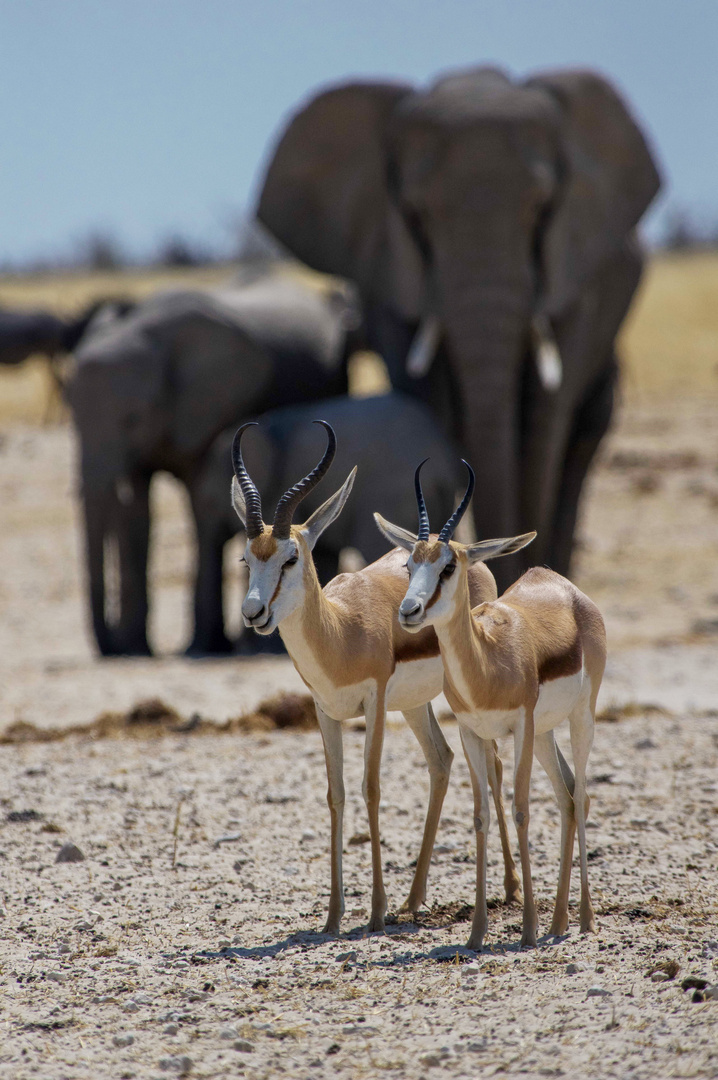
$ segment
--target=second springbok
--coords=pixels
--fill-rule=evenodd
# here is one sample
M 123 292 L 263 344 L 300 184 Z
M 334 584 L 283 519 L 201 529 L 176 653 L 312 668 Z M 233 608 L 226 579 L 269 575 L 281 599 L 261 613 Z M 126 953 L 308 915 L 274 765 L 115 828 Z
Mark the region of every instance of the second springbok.
M 453 533 L 473 496 L 474 474 L 467 462 L 469 481 L 464 498 L 436 539 L 430 538 L 429 524 L 421 492 L 419 465 L 415 480 L 420 516 L 419 535 L 414 535 L 375 515 L 379 528 L 390 542 L 408 551 L 409 586 L 399 608 L 399 621 L 408 632 L 419 633 L 432 624 L 437 633 L 445 674 L 445 694 L 457 717 L 472 782 L 477 853 L 475 910 L 468 947 L 480 951 L 487 929 L 486 876 L 486 844 L 489 821 L 486 748 L 490 740 L 513 733 L 515 753 L 513 814 L 518 834 L 524 893 L 522 947 L 537 944 L 537 917 L 533 894 L 528 842 L 530 777 L 534 752 L 551 780 L 561 813 L 561 855 L 558 887 L 550 933 L 559 936 L 567 930 L 569 889 L 575 831 L 578 826 L 581 882 L 580 928 L 583 933 L 595 929 L 587 872 L 586 823 L 589 801 L 586 791 L 586 767 L 593 739 L 596 700 L 605 667 L 606 649 L 604 622 L 596 606 L 568 580 L 547 568 L 531 568 L 498 599 L 473 607 L 467 584 L 469 570 L 486 559 L 519 550 L 533 539 L 536 533 L 463 545 L 452 540 Z M 554 728 L 568 719 L 575 777 L 555 741 Z
M 321 534 L 339 515 L 351 491 L 356 468 L 336 492 L 300 526 L 291 523 L 300 501 L 322 480 L 334 456 L 336 441 L 331 425 L 318 420 L 329 437 L 326 452 L 315 469 L 280 498 L 272 526 L 263 524 L 260 495 L 244 467 L 240 440 L 249 423 L 238 430 L 233 443 L 233 503 L 248 535 L 244 558 L 249 570 L 249 584 L 242 608 L 245 625 L 266 636 L 277 626 L 288 652 L 313 697 L 324 745 L 331 824 L 331 891 L 325 932 L 337 933 L 344 908 L 342 877 L 342 829 L 344 802 L 342 720 L 366 716 L 365 768 L 363 790 L 369 818 L 373 879 L 370 931 L 383 930 L 387 903 L 383 884 L 379 830 L 380 764 L 386 709 L 402 711 L 424 754 L 430 774 L 430 795 L 422 844 L 405 910 L 415 912 L 425 900 L 427 875 L 453 755 L 435 719 L 430 702 L 442 689 L 443 671 L 436 634 L 429 628 L 414 637 L 399 625 L 397 612 L 407 584 L 406 559 L 402 551 L 393 551 L 356 573 L 339 575 L 321 589 L 310 551 Z M 491 743 L 486 756 L 487 771 L 496 806 L 504 856 L 506 901 L 520 899 L 519 881 L 511 854 L 501 792 L 501 763 Z M 496 584 L 489 570 L 480 563 L 467 573 L 466 589 L 474 604 L 496 596 Z

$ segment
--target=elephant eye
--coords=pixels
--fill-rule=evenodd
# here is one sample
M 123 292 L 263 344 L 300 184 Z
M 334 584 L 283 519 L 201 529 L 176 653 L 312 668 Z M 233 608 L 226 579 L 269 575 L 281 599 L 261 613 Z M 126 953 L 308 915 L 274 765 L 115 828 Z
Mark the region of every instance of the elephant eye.
M 456 568 L 456 564 L 457 563 L 453 562 L 448 564 L 442 571 L 440 575 L 441 579 L 445 579 L 451 576 L 454 572 Z

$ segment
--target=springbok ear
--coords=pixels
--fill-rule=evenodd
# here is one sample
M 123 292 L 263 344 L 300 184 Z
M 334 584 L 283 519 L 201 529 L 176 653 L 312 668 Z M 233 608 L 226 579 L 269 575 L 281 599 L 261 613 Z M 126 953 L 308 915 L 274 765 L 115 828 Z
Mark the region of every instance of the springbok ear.
M 357 471 L 356 465 L 347 478 L 343 486 L 321 505 L 307 520 L 301 527 L 301 532 L 311 552 L 322 533 L 338 518 L 351 492 Z
M 522 549 L 534 540 L 538 533 L 534 531 L 516 537 L 481 541 L 468 546 L 464 548 L 470 565 L 479 562 L 483 562 L 496 557 L 513 553 Z
M 246 529 L 246 507 L 245 500 L 236 476 L 232 476 L 231 495 L 232 504 L 242 524 Z
M 418 536 L 403 528 L 389 522 L 385 519 L 378 512 L 374 512 L 374 518 L 379 530 L 390 543 L 394 547 L 399 547 L 411 552 L 418 541 Z

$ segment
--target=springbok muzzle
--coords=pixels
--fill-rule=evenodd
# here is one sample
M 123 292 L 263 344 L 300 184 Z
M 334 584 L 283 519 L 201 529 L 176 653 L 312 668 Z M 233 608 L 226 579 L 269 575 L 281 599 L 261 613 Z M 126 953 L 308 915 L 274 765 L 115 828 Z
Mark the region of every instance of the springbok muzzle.
M 400 624 L 407 627 L 419 625 L 423 620 L 425 613 L 425 608 L 423 602 L 415 597 L 405 596 L 400 605 L 399 610 L 399 620 Z

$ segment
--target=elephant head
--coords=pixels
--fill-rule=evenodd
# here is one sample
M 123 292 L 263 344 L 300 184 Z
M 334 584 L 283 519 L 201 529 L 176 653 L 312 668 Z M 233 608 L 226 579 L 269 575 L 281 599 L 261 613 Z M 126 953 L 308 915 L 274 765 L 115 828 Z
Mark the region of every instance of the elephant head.
M 476 523 L 479 535 L 511 535 L 532 527 L 548 533 L 561 471 L 561 447 L 596 371 L 561 373 L 551 339 L 580 304 L 601 270 L 616 259 L 658 187 L 658 175 L 642 135 L 617 93 L 601 76 L 583 70 L 548 73 L 519 84 L 491 67 L 446 76 L 424 92 L 396 84 L 353 83 L 322 92 L 295 116 L 280 141 L 268 169 L 257 216 L 292 252 L 319 269 L 355 279 L 369 308 L 376 305 L 416 331 L 413 347 L 405 334 L 404 361 L 413 373 L 423 374 L 440 339 L 452 391 L 452 426 L 477 474 Z M 525 459 L 531 452 L 553 464 L 532 476 Z M 532 337 L 540 339 L 538 379 L 531 358 Z M 526 395 L 546 396 L 539 410 Z

